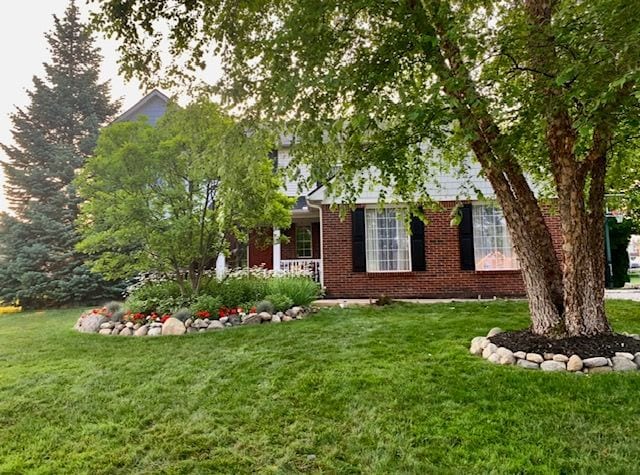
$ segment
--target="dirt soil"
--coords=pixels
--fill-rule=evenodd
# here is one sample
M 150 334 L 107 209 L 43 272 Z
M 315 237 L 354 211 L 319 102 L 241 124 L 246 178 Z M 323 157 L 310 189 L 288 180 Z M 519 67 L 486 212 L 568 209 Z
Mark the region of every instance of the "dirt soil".
M 584 359 L 598 356 L 607 357 L 614 357 L 616 352 L 626 352 L 634 354 L 640 351 L 640 341 L 620 334 L 601 335 L 594 337 L 573 337 L 556 340 L 532 334 L 529 330 L 512 332 L 504 332 L 489 338 L 492 343 L 509 349 L 514 352 L 519 351 L 542 354 L 547 353 L 562 354 L 569 356 L 576 354 Z

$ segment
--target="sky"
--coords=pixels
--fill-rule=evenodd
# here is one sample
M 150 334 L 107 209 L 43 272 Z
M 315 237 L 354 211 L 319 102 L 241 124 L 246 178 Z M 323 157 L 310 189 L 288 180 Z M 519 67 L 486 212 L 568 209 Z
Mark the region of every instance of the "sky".
M 43 77 L 44 73 L 43 62 L 49 61 L 50 55 L 44 34 L 53 28 L 53 14 L 62 17 L 69 0 L 21 0 L 6 3 L 0 16 L 0 64 L 4 65 L 0 79 L 0 143 L 10 144 L 12 140 L 10 114 L 15 111 L 16 106 L 23 107 L 28 104 L 27 90 L 31 89 L 33 75 Z M 144 96 L 144 89 L 136 82 L 125 82 L 117 73 L 117 60 L 116 43 L 97 36 L 97 44 L 101 49 L 104 60 L 101 72 L 101 80 L 111 80 L 112 99 L 121 98 L 123 112 Z M 0 167 L 0 211 L 7 209 L 2 172 Z M 77 3 L 86 20 L 90 8 L 81 0 Z M 0 150 L 0 160 L 5 161 L 7 156 Z M 213 78 L 217 76 L 217 71 L 206 73 Z

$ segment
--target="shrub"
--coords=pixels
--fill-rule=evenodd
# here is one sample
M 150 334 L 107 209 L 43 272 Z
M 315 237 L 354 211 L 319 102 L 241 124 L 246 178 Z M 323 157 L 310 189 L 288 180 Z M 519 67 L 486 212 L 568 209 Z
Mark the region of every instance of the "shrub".
M 235 308 L 247 302 L 256 302 L 262 300 L 267 294 L 267 280 L 262 278 L 249 276 L 245 277 L 226 279 L 220 285 L 216 296 L 220 298 L 224 307 Z
M 123 305 L 121 302 L 115 301 L 110 301 L 105 304 L 104 307 L 107 311 L 107 313 L 113 315 L 123 310 Z
M 199 295 L 193 302 L 190 307 L 192 313 L 206 311 L 213 315 L 217 315 L 219 310 L 223 305 L 223 301 L 219 296 L 207 295 Z
M 294 306 L 293 300 L 286 295 L 280 294 L 273 294 L 266 297 L 265 296 L 265 300 L 271 302 L 273 306 L 275 311 L 284 311 L 289 309 Z
M 125 305 L 132 313 L 148 313 L 155 312 L 159 314 L 164 314 L 171 313 L 183 307 L 189 306 L 191 299 L 189 295 L 183 295 L 177 282 L 173 281 L 165 281 L 161 282 L 150 282 L 135 289 L 126 300 Z
M 307 306 L 321 295 L 321 286 L 311 279 L 306 277 L 280 277 L 268 279 L 268 295 L 283 295 L 289 297 L 295 306 Z
M 266 312 L 272 314 L 274 313 L 275 309 L 274 305 L 271 301 L 267 300 L 263 300 L 259 302 L 258 302 L 256 306 L 256 313 Z
M 191 318 L 192 314 L 191 310 L 186 308 L 182 308 L 178 310 L 171 316 L 183 322 L 184 322 L 188 319 Z

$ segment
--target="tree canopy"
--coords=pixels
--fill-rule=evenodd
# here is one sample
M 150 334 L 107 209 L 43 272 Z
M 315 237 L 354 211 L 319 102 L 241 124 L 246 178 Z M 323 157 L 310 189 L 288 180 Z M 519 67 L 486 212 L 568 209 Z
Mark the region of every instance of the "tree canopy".
M 282 185 L 268 156 L 274 145 L 273 131 L 256 129 L 249 131 L 226 115 L 215 104 L 202 100 L 183 108 L 173 104 L 155 126 L 151 126 L 144 117 L 134 122 L 115 123 L 101 131 L 95 156 L 88 160 L 76 181 L 83 202 L 79 223 L 83 238 L 78 247 L 92 256 L 93 269 L 112 278 L 124 278 L 149 270 L 173 273 L 184 287 L 183 275 L 188 273 L 193 289 L 197 291 L 203 271 L 212 266 L 219 253 L 228 251 L 229 240 L 247 241 L 249 229 L 265 227 L 289 227 L 292 202 L 279 191 Z
M 165 75 L 183 80 L 185 71 L 201 68 L 212 53 L 221 55 L 226 73 L 218 91 L 242 112 L 253 117 L 286 120 L 300 139 L 295 158 L 312 164 L 312 179 L 321 179 L 339 162 L 341 172 L 332 183 L 335 192 L 358 195 L 358 171 L 373 166 L 380 170 L 380 180 L 408 201 L 425 191 L 425 183 L 441 163 L 464 168 L 467 155 L 473 153 L 504 212 L 520 262 L 531 308 L 533 332 L 549 336 L 592 335 L 611 331 L 604 312 L 604 278 L 603 243 L 605 178 L 608 165 L 626 154 L 638 125 L 638 76 L 640 72 L 640 4 L 623 0 L 526 0 L 522 1 L 462 0 L 336 0 L 321 2 L 313 0 L 220 2 L 208 0 L 95 0 L 101 7 L 94 19 L 98 26 L 121 40 L 122 67 L 130 74 L 150 79 Z M 547 185 L 556 200 L 564 244 L 561 259 L 556 255 L 541 203 L 530 185 L 532 177 Z M 166 65 L 157 47 L 163 41 L 170 43 L 171 59 Z

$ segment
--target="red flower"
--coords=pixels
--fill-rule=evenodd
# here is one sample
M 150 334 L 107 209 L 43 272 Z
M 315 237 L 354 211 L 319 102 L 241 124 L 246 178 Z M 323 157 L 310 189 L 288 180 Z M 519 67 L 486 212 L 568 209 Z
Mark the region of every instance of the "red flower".
M 160 318 L 161 323 L 165 323 L 170 317 L 171 319 L 171 315 L 170 314 L 167 314 L 163 315 L 161 319 Z
M 251 313 L 257 313 L 257 308 L 254 306 L 255 307 L 251 307 L 250 312 Z
M 236 315 L 238 313 L 237 309 L 233 308 L 229 310 L 229 313 L 232 315 Z
M 229 315 L 229 309 L 226 307 L 221 307 L 218 312 L 218 316 L 221 318 Z
M 206 318 L 210 318 L 211 315 L 210 312 L 206 311 L 198 311 L 197 313 L 196 311 L 196 316 L 203 319 Z
M 146 317 L 144 313 L 138 312 L 139 313 L 135 313 L 132 318 L 134 321 L 138 320 L 142 320 Z

